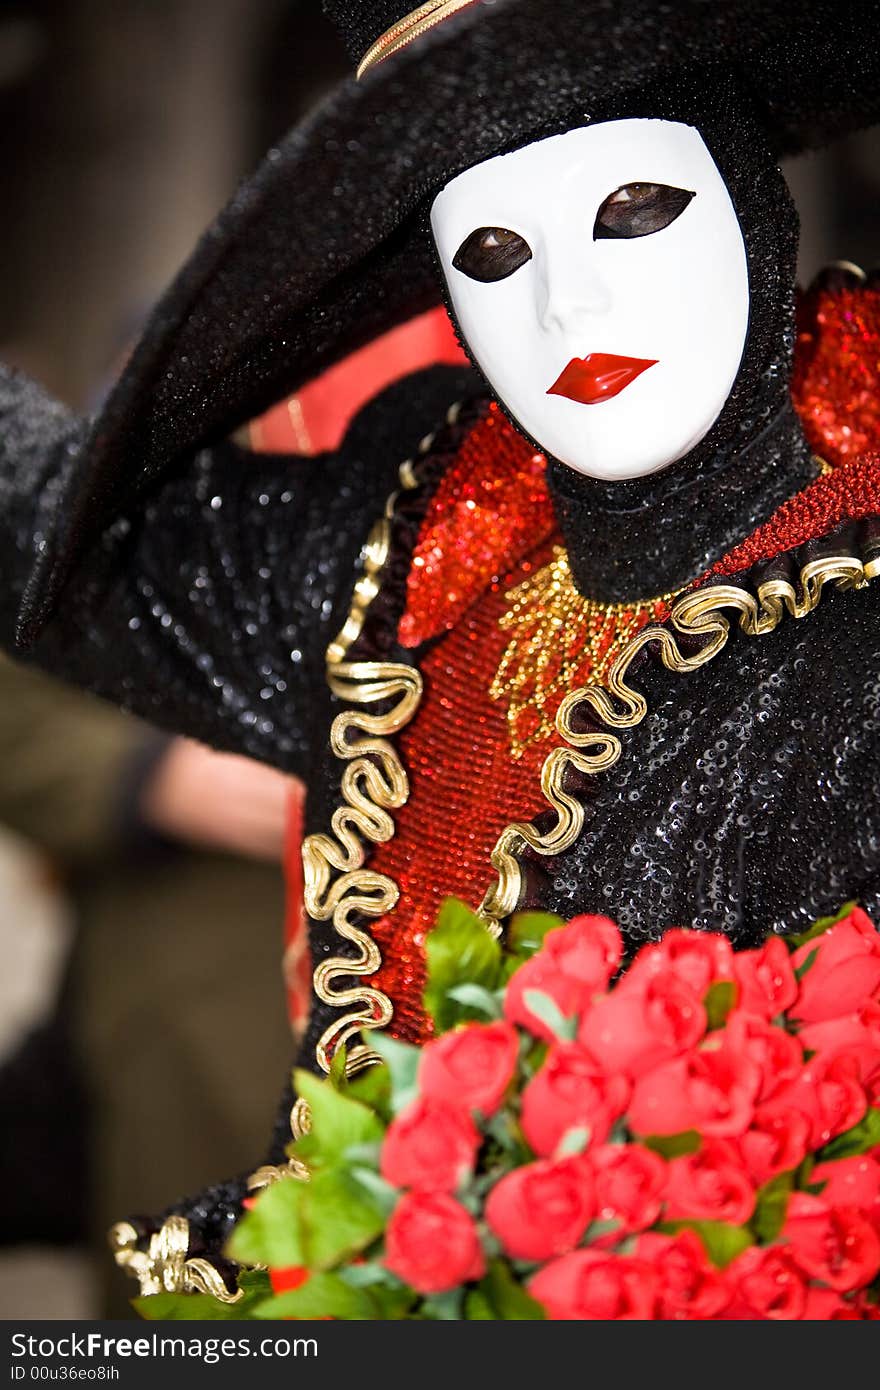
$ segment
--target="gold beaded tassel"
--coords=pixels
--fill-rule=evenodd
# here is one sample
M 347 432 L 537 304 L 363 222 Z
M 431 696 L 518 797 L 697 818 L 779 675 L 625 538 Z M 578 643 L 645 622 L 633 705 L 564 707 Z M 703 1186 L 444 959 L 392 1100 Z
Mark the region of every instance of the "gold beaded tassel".
M 512 757 L 519 759 L 530 745 L 548 739 L 554 733 L 556 709 L 575 679 L 602 683 L 624 643 L 647 623 L 662 620 L 675 593 L 630 603 L 606 604 L 580 595 L 572 578 L 566 550 L 554 546 L 554 559 L 507 594 L 512 606 L 499 621 L 500 628 L 512 634 L 489 690 L 491 699 L 507 701 L 506 713 Z

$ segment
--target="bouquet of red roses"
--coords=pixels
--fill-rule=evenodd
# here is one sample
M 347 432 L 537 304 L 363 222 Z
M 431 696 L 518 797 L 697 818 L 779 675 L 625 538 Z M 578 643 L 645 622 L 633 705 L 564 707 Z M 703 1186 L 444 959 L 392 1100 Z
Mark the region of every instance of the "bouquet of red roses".
M 760 949 L 734 953 L 724 937 L 697 930 L 673 930 L 640 950 L 623 973 L 619 929 L 605 917 L 581 916 L 567 924 L 535 914 L 514 918 L 505 951 L 462 904 L 449 900 L 429 941 L 427 1004 L 437 1035 L 422 1050 L 371 1034 L 385 1064 L 346 1082 L 341 1058 L 326 1082 L 298 1072 L 296 1085 L 311 1107 L 311 1131 L 290 1150 L 310 1178 L 277 1181 L 258 1198 L 233 1235 L 229 1253 L 242 1263 L 268 1265 L 274 1297 L 249 1297 L 246 1316 L 363 1319 L 856 1319 L 880 1317 L 880 936 L 863 911 L 851 906 L 796 940 L 772 937 Z

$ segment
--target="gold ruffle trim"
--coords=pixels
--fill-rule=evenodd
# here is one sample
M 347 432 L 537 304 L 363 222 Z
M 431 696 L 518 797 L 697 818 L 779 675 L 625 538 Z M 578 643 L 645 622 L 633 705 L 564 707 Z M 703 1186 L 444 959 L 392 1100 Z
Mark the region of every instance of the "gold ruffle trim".
M 595 683 L 601 683 L 626 642 L 650 621 L 661 621 L 678 590 L 643 600 L 621 603 L 605 603 L 583 596 L 574 584 L 566 551 L 557 545 L 553 559 L 506 594 L 511 606 L 498 622 L 501 629 L 511 634 L 488 693 L 492 699 L 506 702 L 506 718 L 512 757 L 518 760 L 530 745 L 551 738 L 555 727 L 553 712 L 556 701 L 582 671 Z
M 567 694 L 556 715 L 556 728 L 567 746 L 554 749 L 543 763 L 541 790 L 556 816 L 555 823 L 542 834 L 532 824 L 512 823 L 502 832 L 490 857 L 498 878 L 485 895 L 478 911 L 496 935 L 504 919 L 517 908 L 524 882 L 518 857 L 527 849 L 541 856 L 561 855 L 576 842 L 584 826 L 585 810 L 582 800 L 566 789 L 569 771 L 593 776 L 610 768 L 621 758 L 622 742 L 612 730 L 637 726 L 647 714 L 647 701 L 626 679 L 633 661 L 645 647 L 655 643 L 666 668 L 681 675 L 698 669 L 717 656 L 729 639 L 731 623 L 723 610 L 734 610 L 741 628 L 748 636 L 761 636 L 774 631 L 786 612 L 796 620 L 805 617 L 817 607 L 825 584 L 847 589 L 864 587 L 880 569 L 874 561 L 866 566 L 855 556 L 844 555 L 811 561 L 801 569 L 798 586 L 785 579 L 770 579 L 758 585 L 757 596 L 734 584 L 714 584 L 682 594 L 674 603 L 667 624 L 643 627 L 620 653 L 602 685 L 594 681 Z M 598 716 L 605 728 L 578 733 L 578 713 Z M 704 642 L 694 654 L 686 657 L 679 644 L 678 637 L 699 637 Z
M 175 1215 L 168 1218 L 158 1232 L 151 1236 L 146 1249 L 138 1249 L 138 1232 L 129 1222 L 121 1222 L 112 1227 L 108 1239 L 117 1265 L 139 1281 L 141 1296 L 163 1293 L 207 1293 L 225 1304 L 237 1303 L 242 1296 L 241 1289 L 231 1294 L 220 1274 L 206 1259 L 198 1257 L 188 1258 L 189 1240 L 189 1223 L 183 1216 Z

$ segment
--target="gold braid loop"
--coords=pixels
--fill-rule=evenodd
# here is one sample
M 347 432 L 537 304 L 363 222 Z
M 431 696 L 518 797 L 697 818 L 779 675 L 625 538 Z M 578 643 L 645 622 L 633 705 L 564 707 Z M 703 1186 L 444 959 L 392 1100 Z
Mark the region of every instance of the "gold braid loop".
M 637 726 L 647 715 L 647 700 L 625 680 L 633 661 L 647 647 L 653 645 L 666 669 L 678 674 L 693 672 L 714 658 L 728 642 L 731 621 L 722 610 L 733 610 L 744 634 L 760 637 L 774 631 L 786 612 L 797 620 L 810 614 L 819 603 L 824 586 L 832 582 L 840 589 L 861 588 L 876 575 L 855 556 L 841 555 L 809 561 L 801 570 L 797 586 L 785 578 L 768 579 L 758 585 L 757 596 L 736 584 L 713 584 L 685 593 L 675 601 L 667 624 L 645 627 L 630 640 L 614 663 L 603 685 L 592 683 L 568 693 L 555 716 L 557 730 L 567 746 L 554 749 L 545 761 L 541 777 L 542 793 L 556 815 L 555 824 L 542 834 L 532 824 L 509 824 L 497 841 L 490 859 L 497 876 L 478 909 L 492 935 L 500 935 L 503 920 L 517 909 L 524 884 L 519 858 L 526 849 L 542 856 L 555 856 L 571 848 L 582 832 L 585 819 L 584 802 L 567 788 L 568 770 L 591 776 L 611 768 L 621 756 L 622 742 L 611 730 Z M 586 713 L 599 718 L 605 729 L 577 728 Z M 677 637 L 704 639 L 696 649 L 687 655 Z
M 331 751 L 346 764 L 341 780 L 342 803 L 331 817 L 331 833 L 310 834 L 303 843 L 305 909 L 314 920 L 332 920 L 336 934 L 355 948 L 354 952 L 319 962 L 314 973 L 314 993 L 323 1002 L 345 1012 L 324 1031 L 316 1047 L 316 1058 L 323 1071 L 329 1072 L 335 1051 L 365 1029 L 386 1028 L 394 1015 L 391 1000 L 380 990 L 357 982 L 359 977 L 374 975 L 381 965 L 381 953 L 366 928 L 352 917 L 379 919 L 393 908 L 400 893 L 392 878 L 365 867 L 368 847 L 389 842 L 396 828 L 390 812 L 401 808 L 409 798 L 409 781 L 400 758 L 389 738 L 410 723 L 421 701 L 424 685 L 418 671 L 404 663 L 346 660 L 348 651 L 360 635 L 370 603 L 378 593 L 390 548 L 397 492 L 388 499 L 383 516 L 371 532 L 363 557 L 363 572 L 355 587 L 351 610 L 340 633 L 327 649 L 327 678 L 332 693 L 348 705 L 374 708 L 347 708 L 335 717 L 331 729 Z M 380 1058 L 361 1042 L 347 1054 L 346 1072 L 352 1074 Z M 398 470 L 401 486 L 405 491 L 419 486 L 413 459 L 407 459 Z M 436 437 L 430 433 L 419 443 L 418 454 L 428 454 Z M 461 411 L 459 402 L 447 411 L 446 424 L 455 425 Z M 297 1129 L 307 1122 L 307 1106 L 294 1111 Z

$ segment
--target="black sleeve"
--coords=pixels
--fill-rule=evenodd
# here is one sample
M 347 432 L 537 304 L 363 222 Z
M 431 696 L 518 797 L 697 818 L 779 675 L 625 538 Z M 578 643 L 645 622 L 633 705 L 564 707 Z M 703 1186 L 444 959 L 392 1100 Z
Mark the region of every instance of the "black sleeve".
M 27 659 L 177 733 L 184 733 L 222 749 L 248 754 L 291 773 L 306 775 L 315 716 L 324 699 L 324 652 L 347 610 L 361 545 L 396 481 L 398 466 L 473 380 L 463 371 L 439 367 L 400 381 L 360 412 L 338 453 L 312 458 L 250 454 L 227 442 L 202 451 L 155 487 L 138 512 L 120 519 L 103 534 L 70 579 L 52 616 L 26 655 Z M 13 651 L 17 608 L 64 502 L 87 428 L 22 377 L 0 376 L 0 534 L 2 575 L 0 641 Z

